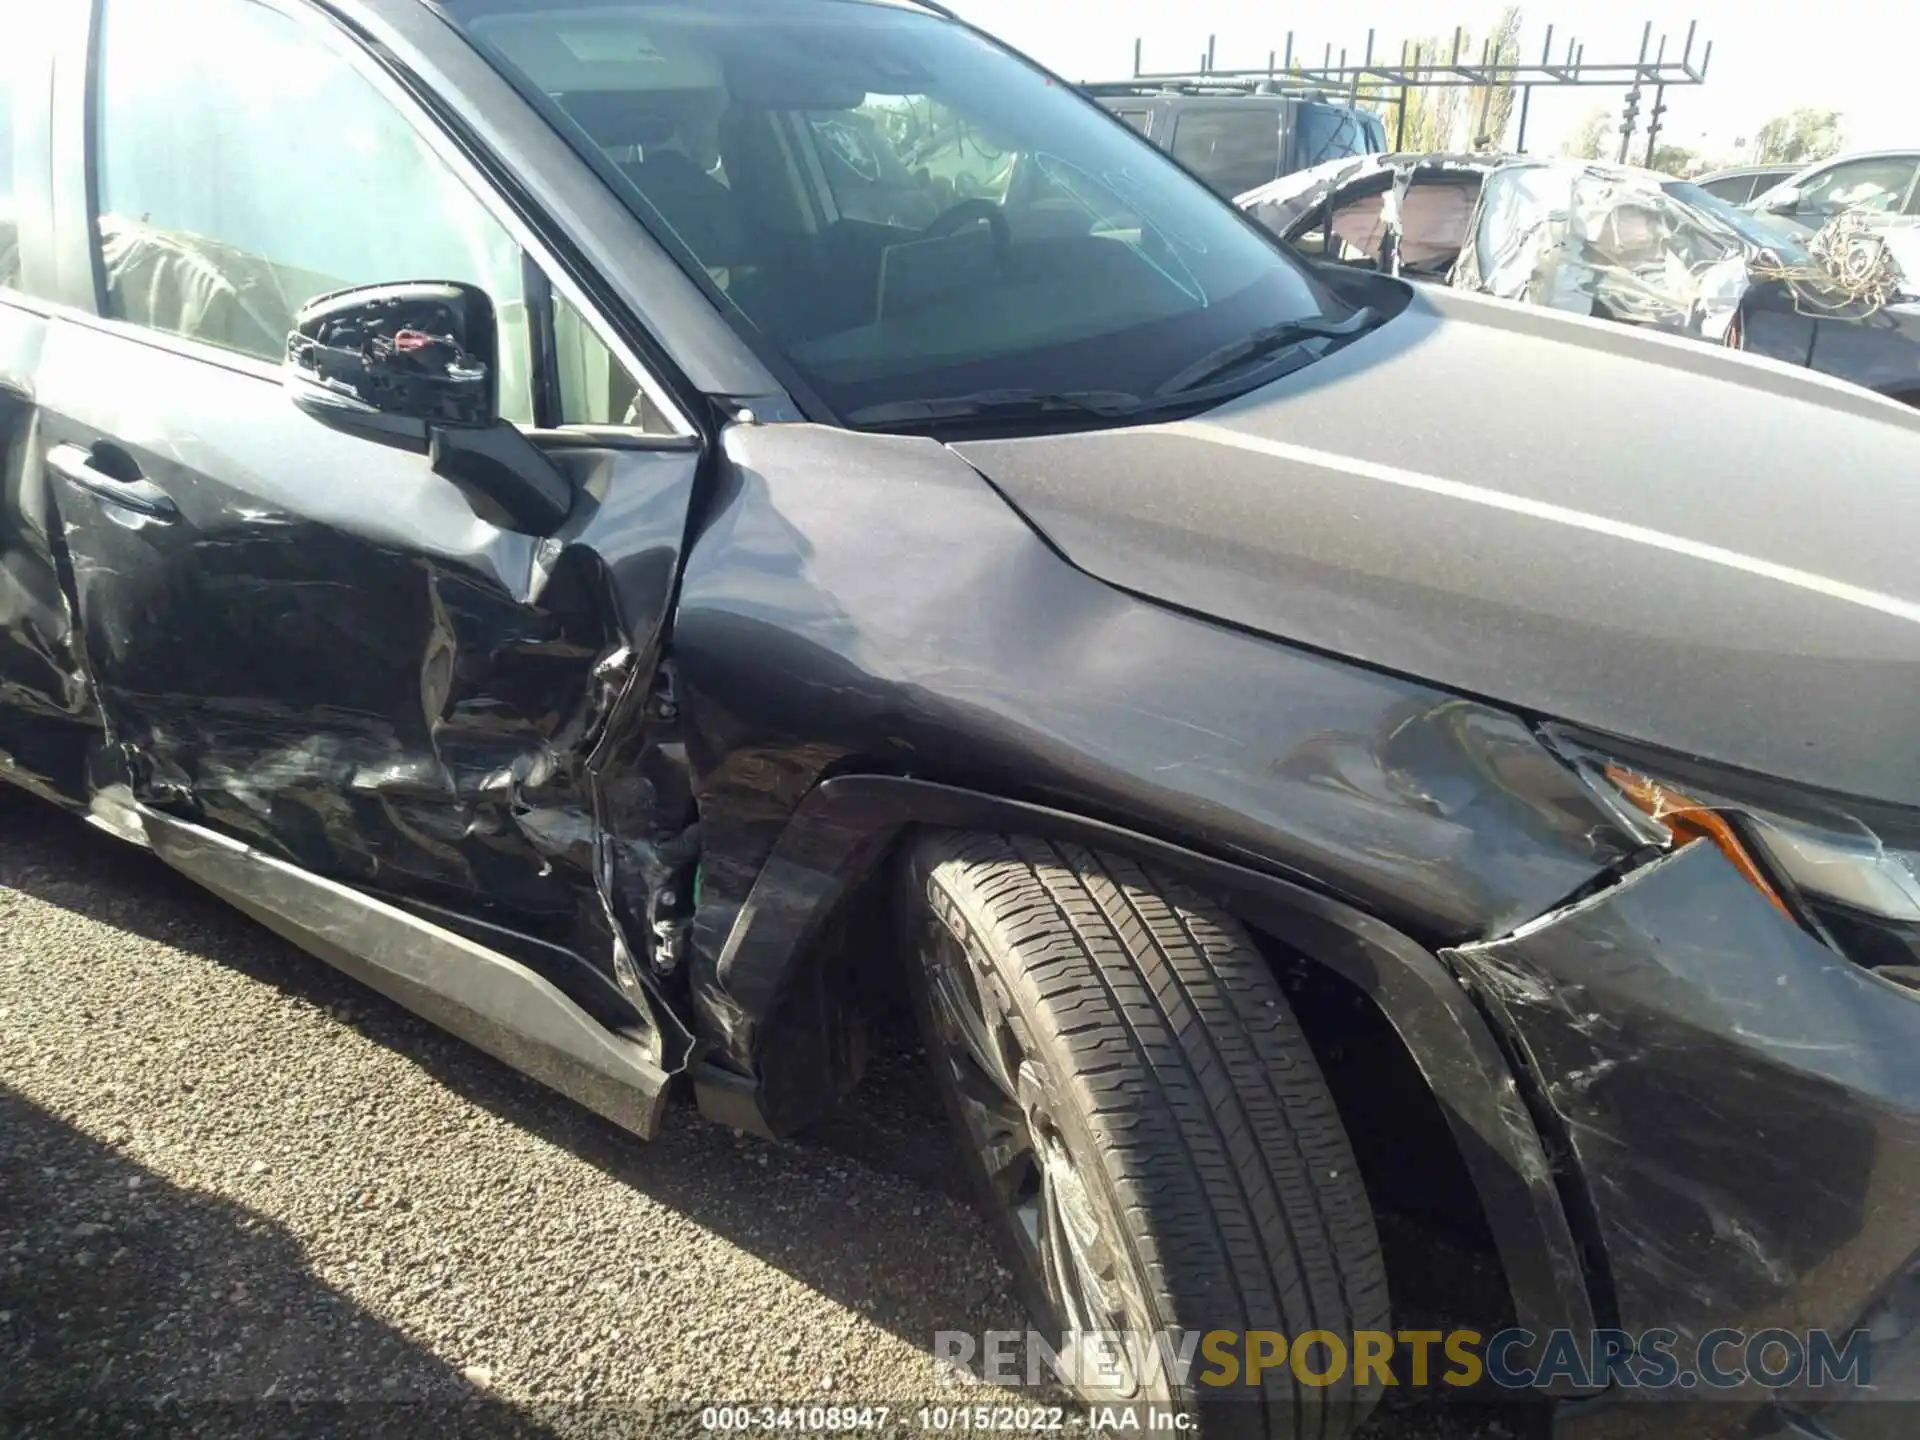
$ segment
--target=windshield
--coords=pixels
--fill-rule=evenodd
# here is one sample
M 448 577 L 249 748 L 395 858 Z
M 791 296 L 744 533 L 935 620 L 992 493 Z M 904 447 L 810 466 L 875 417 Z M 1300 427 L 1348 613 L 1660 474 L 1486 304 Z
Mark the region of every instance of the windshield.
M 1146 395 L 1202 358 L 1269 326 L 1347 314 L 1304 269 L 1122 123 L 1015 56 L 959 25 L 912 9 L 852 0 L 625 0 L 447 0 L 446 7 L 487 56 L 535 100 L 758 345 L 771 348 L 837 414 L 993 390 Z
M 1783 261 L 1796 263 L 1805 256 L 1804 246 L 1799 237 L 1767 222 L 1760 217 L 1740 209 L 1692 182 L 1672 181 L 1662 186 L 1669 195 L 1718 222 L 1752 245 L 1771 250 Z

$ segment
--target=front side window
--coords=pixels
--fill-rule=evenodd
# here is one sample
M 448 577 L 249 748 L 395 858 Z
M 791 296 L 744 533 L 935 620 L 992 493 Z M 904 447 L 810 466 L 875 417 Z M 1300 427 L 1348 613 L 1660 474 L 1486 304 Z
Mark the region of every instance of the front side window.
M 1281 168 L 1281 111 L 1263 103 L 1183 111 L 1178 117 L 1173 140 L 1173 155 L 1222 195 L 1231 198 L 1275 179 Z
M 492 296 L 500 322 L 502 411 L 509 420 L 532 423 L 531 381 L 520 251 L 512 240 L 375 86 L 311 26 L 253 0 L 107 0 L 100 42 L 97 140 L 98 238 L 109 315 L 268 361 L 280 361 L 293 315 L 308 299 L 348 286 L 416 279 L 453 280 L 478 285 Z
M 560 294 L 552 296 L 554 351 L 561 414 L 557 417 L 560 426 L 609 427 L 639 430 L 649 434 L 670 435 L 677 432 L 672 420 L 592 330 L 584 316 Z
M 1916 161 L 1913 157 L 1888 157 L 1839 164 L 1808 181 L 1801 191 L 1795 213 L 1826 217 L 1846 211 L 1897 212 L 1904 204 L 1915 177 Z
M 1079 95 L 964 27 L 900 5 L 804 0 L 445 0 L 444 7 L 490 60 L 530 98 L 756 345 L 771 348 L 840 417 L 917 400 L 1017 389 L 1148 395 L 1199 359 L 1277 322 L 1346 313 L 1301 266 L 1147 144 Z M 1262 154 L 1270 178 L 1277 147 L 1275 111 L 1261 108 Z

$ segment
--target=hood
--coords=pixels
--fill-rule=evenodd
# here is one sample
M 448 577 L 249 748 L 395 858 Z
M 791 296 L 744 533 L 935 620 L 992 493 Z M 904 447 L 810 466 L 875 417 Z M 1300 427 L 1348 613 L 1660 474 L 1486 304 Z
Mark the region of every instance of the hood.
M 1397 318 L 1319 362 L 1197 419 L 1163 425 L 956 445 L 1074 564 L 1113 585 L 1169 605 L 1531 712 L 1795 782 L 1920 806 L 1920 413 L 1834 380 L 1704 344 L 1423 287 Z

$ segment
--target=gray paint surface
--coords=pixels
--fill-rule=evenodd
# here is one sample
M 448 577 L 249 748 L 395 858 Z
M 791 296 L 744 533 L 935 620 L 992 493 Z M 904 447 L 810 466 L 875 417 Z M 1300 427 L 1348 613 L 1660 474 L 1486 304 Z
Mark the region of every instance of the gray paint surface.
M 1195 420 L 1153 427 L 957 446 L 1078 566 L 1127 590 L 1276 636 L 1603 731 L 1842 792 L 1920 804 L 1920 596 L 1912 545 L 1920 529 L 1920 415 L 1842 384 L 1754 358 L 1592 321 L 1422 289 L 1403 315 L 1328 359 Z

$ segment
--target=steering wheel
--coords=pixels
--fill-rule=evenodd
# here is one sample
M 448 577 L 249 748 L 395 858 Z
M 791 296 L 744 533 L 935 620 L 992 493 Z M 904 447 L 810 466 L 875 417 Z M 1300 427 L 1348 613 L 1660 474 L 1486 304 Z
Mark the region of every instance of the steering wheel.
M 969 225 L 984 221 L 991 231 L 996 253 L 996 263 L 1003 268 L 1012 244 L 1011 228 L 1000 206 L 987 199 L 976 197 L 960 201 L 940 213 L 921 231 L 925 239 L 938 239 L 954 234 Z

